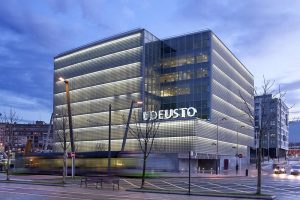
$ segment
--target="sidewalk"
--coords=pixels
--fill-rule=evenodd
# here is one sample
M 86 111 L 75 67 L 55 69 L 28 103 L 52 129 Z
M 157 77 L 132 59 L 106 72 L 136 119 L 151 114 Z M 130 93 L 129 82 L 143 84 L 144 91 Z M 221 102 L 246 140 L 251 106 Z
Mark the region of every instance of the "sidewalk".
M 15 183 L 36 184 L 47 185 L 60 186 L 64 186 L 64 184 L 62 182 L 62 178 L 61 176 L 49 175 L 10 175 L 9 177 L 9 181 Z M 7 182 L 6 179 L 6 174 L 2 173 L 0 173 L 0 182 Z
M 17 175 L 10 175 L 10 181 L 33 184 L 36 183 L 45 184 L 56 185 L 60 185 L 62 186 L 72 184 L 79 184 L 81 176 L 75 177 L 73 180 L 70 176 L 66 177 L 66 184 L 62 184 L 62 176 L 52 175 L 35 175 L 19 174 Z M 191 178 L 232 178 L 245 177 L 245 174 L 236 174 L 235 171 L 225 171 L 218 175 L 209 173 L 191 173 Z M 155 178 L 188 178 L 189 175 L 188 172 L 179 173 L 173 172 L 162 172 L 156 177 L 152 177 Z M 6 182 L 6 174 L 2 173 L 0 173 L 0 182 Z
M 191 177 L 194 178 L 200 177 L 209 178 L 216 178 L 239 177 L 245 177 L 245 171 L 239 172 L 237 175 L 235 171 L 231 170 L 226 170 L 228 171 L 222 171 L 218 174 L 215 174 L 215 172 L 211 173 L 191 173 Z M 162 172 L 164 173 L 159 173 L 159 176 L 157 177 L 169 178 L 189 177 L 189 173 L 187 172 Z

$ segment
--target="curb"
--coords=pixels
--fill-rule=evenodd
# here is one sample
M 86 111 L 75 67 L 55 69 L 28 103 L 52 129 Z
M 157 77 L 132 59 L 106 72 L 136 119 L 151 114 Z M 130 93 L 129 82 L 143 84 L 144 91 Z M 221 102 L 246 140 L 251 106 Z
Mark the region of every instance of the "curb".
M 191 178 L 196 178 L 211 179 L 229 178 L 236 178 L 251 177 L 249 176 L 210 176 L 212 177 L 208 176 L 191 176 Z M 149 179 L 165 178 L 190 178 L 187 176 L 176 176 L 178 177 L 174 176 L 161 176 L 159 177 L 146 177 Z M 122 176 L 120 177 L 129 178 L 137 178 L 139 177 L 127 176 Z
M 268 200 L 272 200 L 276 198 L 276 196 L 272 195 L 272 196 L 267 195 L 263 196 L 265 195 L 258 196 L 253 194 L 253 195 L 232 194 L 220 193 L 222 194 L 212 193 L 192 193 L 189 195 L 194 196 L 200 196 L 219 197 L 224 197 L 244 199 L 259 199 Z M 128 189 L 125 191 L 134 192 L 150 193 L 169 194 L 184 195 L 188 195 L 188 193 L 185 193 L 177 191 L 161 191 L 157 190 L 133 189 Z
M 50 186 L 65 187 L 66 187 L 66 184 L 62 184 L 46 183 L 39 182 L 27 181 L 20 181 L 8 180 L 10 181 L 4 180 L 0 180 L 0 183 L 6 183 L 21 184 L 36 185 Z

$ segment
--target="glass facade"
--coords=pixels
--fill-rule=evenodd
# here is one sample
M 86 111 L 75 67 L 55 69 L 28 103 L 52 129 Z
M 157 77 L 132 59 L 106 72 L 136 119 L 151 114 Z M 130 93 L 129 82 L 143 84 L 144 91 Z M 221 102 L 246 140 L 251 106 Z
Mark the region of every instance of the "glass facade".
M 161 109 L 170 109 L 190 107 L 195 107 L 197 110 L 197 117 L 204 119 L 209 119 L 209 90 L 210 86 L 209 77 L 209 70 L 210 44 L 209 39 L 210 32 L 209 31 L 186 35 L 169 39 L 163 40 L 161 44 L 161 63 L 160 67 L 161 73 L 160 81 L 161 91 Z
M 106 150 L 108 146 L 108 114 L 109 104 L 112 104 L 112 150 L 119 150 L 120 145 L 124 134 L 123 125 L 123 116 L 127 116 L 129 111 L 132 100 L 139 100 L 142 98 L 141 91 L 143 79 L 142 72 L 144 43 L 143 38 L 144 30 L 135 30 L 108 39 L 90 44 L 75 50 L 58 55 L 54 60 L 54 84 L 54 111 L 55 115 L 54 126 L 56 131 L 62 131 L 59 125 L 62 120 L 62 110 L 67 110 L 66 103 L 65 83 L 58 80 L 59 76 L 69 80 L 73 128 L 76 148 L 79 152 L 99 150 L 99 146 Z M 141 106 L 136 105 L 133 111 L 141 110 Z M 128 149 L 135 147 L 128 142 Z M 57 151 L 60 151 L 58 143 L 56 143 Z
M 216 155 L 216 146 L 211 144 L 219 143 L 219 155 L 236 155 L 233 147 L 238 146 L 238 152 L 248 155 L 248 149 L 253 143 L 253 128 L 248 122 L 242 110 L 242 100 L 239 96 L 240 92 L 246 98 L 249 104 L 253 105 L 253 76 L 234 56 L 218 38 L 210 31 L 203 31 L 176 37 L 160 40 L 149 32 L 143 29 L 138 29 L 105 39 L 56 56 L 54 60 L 55 75 L 54 80 L 54 112 L 59 114 L 62 109 L 66 109 L 65 88 L 64 83 L 57 80 L 61 76 L 69 81 L 74 130 L 78 151 L 98 151 L 100 146 L 106 151 L 108 140 L 108 105 L 112 104 L 112 150 L 120 150 L 124 132 L 124 121 L 122 116 L 127 117 L 132 100 L 142 100 L 144 105 L 135 105 L 133 112 L 164 110 L 193 107 L 197 109 L 196 117 L 191 118 L 180 118 L 160 121 L 160 127 L 153 148 L 154 152 L 165 152 L 180 153 L 192 150 L 199 155 Z M 125 149 L 131 151 L 138 150 L 137 142 L 129 133 Z M 59 122 L 63 116 L 56 115 L 55 121 Z M 61 131 L 59 127 L 55 125 L 56 131 Z

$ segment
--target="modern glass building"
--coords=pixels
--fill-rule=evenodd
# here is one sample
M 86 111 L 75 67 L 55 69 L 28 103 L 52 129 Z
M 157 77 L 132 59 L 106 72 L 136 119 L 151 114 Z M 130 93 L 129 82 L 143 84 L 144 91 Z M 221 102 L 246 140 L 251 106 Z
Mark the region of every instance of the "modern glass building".
M 253 127 L 249 122 L 248 116 L 244 112 L 244 103 L 241 95 L 253 109 L 253 76 L 212 31 L 207 30 L 165 39 L 159 39 L 145 29 L 138 29 L 110 37 L 57 55 L 54 59 L 54 107 L 55 119 L 54 130 L 60 130 L 59 122 L 62 121 L 62 109 L 66 110 L 65 84 L 57 79 L 61 76 L 69 81 L 72 113 L 76 147 L 78 152 L 107 150 L 108 138 L 108 112 L 109 104 L 112 104 L 112 150 L 117 151 L 121 149 L 124 133 L 124 120 L 128 115 L 132 101 L 142 101 L 144 104 L 134 104 L 133 113 L 163 110 L 162 113 L 171 113 L 170 109 L 192 108 L 197 110 L 194 116 L 179 114 L 179 117 L 159 120 L 160 125 L 153 147 L 153 153 L 176 153 L 178 160 L 178 169 L 185 169 L 189 151 L 193 151 L 192 163 L 194 168 L 204 167 L 219 160 L 220 169 L 227 169 L 236 165 L 237 159 L 235 154 L 241 154 L 242 162 L 248 163 L 250 148 L 253 144 Z M 125 151 L 139 151 L 138 143 L 129 133 L 126 142 Z

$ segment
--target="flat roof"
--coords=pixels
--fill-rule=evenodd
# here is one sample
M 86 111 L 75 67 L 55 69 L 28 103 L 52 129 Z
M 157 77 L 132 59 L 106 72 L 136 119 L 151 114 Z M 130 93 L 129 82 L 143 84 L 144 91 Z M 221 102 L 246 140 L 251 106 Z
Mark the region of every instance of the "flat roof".
M 59 58 L 60 57 L 65 56 L 69 54 L 74 53 L 81 50 L 97 45 L 102 43 L 106 42 L 122 37 L 135 33 L 145 30 L 146 29 L 140 28 L 136 28 L 138 29 L 135 29 L 128 31 L 113 35 L 114 36 L 107 37 L 103 39 L 92 42 L 70 50 L 68 50 L 62 53 L 57 54 L 54 58 L 55 59 Z

